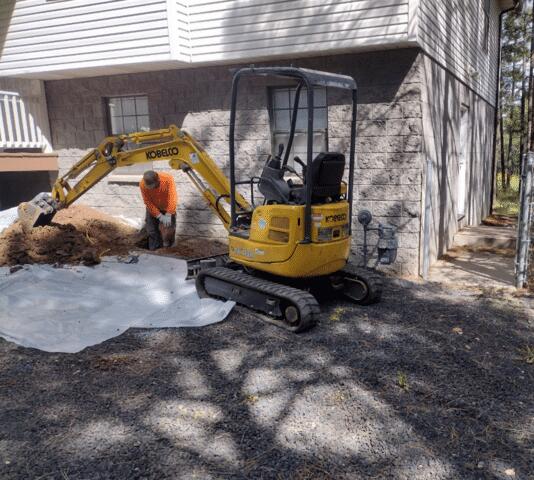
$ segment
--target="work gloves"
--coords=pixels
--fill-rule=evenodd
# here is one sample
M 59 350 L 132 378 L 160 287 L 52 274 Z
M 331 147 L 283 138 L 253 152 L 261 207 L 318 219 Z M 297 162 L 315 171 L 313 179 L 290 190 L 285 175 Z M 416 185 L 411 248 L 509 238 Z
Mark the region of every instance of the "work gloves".
M 158 215 L 157 219 L 166 227 L 170 227 L 172 223 L 172 218 L 171 214 L 167 213 L 166 214 L 162 214 Z

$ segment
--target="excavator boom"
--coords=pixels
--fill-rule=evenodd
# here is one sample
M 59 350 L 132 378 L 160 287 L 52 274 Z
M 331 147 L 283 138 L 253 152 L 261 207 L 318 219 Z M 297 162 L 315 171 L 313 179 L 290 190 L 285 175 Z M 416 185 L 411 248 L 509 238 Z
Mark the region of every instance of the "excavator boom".
M 204 149 L 186 132 L 172 125 L 165 129 L 107 137 L 94 149 L 89 152 L 64 175 L 57 179 L 50 194 L 40 194 L 30 201 L 18 206 L 19 219 L 25 231 L 35 227 L 49 224 L 58 210 L 69 206 L 101 180 L 117 168 L 156 161 L 167 160 L 171 168 L 183 170 L 220 219 L 227 230 L 230 225 L 230 215 L 225 206 L 229 206 L 230 198 L 230 183 L 222 171 Z M 236 194 L 237 209 L 242 212 L 249 212 L 252 208 L 243 196 Z

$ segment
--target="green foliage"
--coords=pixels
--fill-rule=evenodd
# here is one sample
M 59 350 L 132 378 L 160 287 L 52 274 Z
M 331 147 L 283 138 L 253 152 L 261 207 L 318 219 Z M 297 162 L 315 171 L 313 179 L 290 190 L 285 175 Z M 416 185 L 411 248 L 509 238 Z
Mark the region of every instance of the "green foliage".
M 501 215 L 517 215 L 519 210 L 520 175 L 510 175 L 509 182 L 509 187 L 504 189 L 502 187 L 502 178 L 501 173 L 497 173 L 497 179 L 496 199 L 494 205 L 494 213 Z M 506 178 L 505 177 L 505 183 L 509 180 Z
M 405 391 L 409 391 L 409 386 L 408 379 L 406 373 L 399 371 L 397 375 L 397 383 L 400 388 Z
M 500 92 L 500 108 L 499 117 L 502 124 L 503 138 L 499 134 L 496 152 L 499 171 L 503 170 L 501 156 L 504 152 L 505 171 L 509 174 L 520 172 L 521 138 L 526 144 L 527 130 L 528 107 L 527 94 L 529 76 L 532 10 L 530 6 L 521 12 L 513 11 L 505 15 L 503 23 Z M 525 95 L 525 105 L 522 111 L 522 99 Z
M 532 347 L 528 345 L 525 345 L 520 351 L 521 356 L 522 360 L 528 364 L 534 364 L 534 347 Z

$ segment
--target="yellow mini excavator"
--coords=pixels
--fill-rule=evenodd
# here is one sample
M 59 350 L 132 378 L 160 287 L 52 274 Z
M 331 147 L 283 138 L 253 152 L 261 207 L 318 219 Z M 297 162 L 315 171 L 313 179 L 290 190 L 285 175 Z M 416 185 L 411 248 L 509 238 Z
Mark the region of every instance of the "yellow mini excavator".
M 66 208 L 117 167 L 161 160 L 168 161 L 171 168 L 182 170 L 197 188 L 229 232 L 229 255 L 196 260 L 189 264 L 190 275 L 195 277 L 198 295 L 232 300 L 262 313 L 264 318 L 294 332 L 304 331 L 314 325 L 320 310 L 313 291 L 342 296 L 363 305 L 379 301 L 381 294 L 380 277 L 368 266 L 357 267 L 347 263 L 351 246 L 353 187 L 355 152 L 357 92 L 355 81 L 351 77 L 291 67 L 251 67 L 238 70 L 233 77 L 229 138 L 229 156 L 230 174 L 228 179 L 203 148 L 186 132 L 172 125 L 166 129 L 108 137 L 57 180 L 51 192 L 19 206 L 19 218 L 27 228 L 48 224 L 58 209 Z M 293 81 L 296 86 L 289 137 L 286 146 L 280 145 L 277 152 L 269 157 L 260 176 L 244 180 L 237 180 L 234 136 L 239 79 L 253 75 L 282 77 Z M 313 120 L 314 90 L 316 86 L 347 89 L 352 92 L 352 114 L 350 155 L 347 172 L 345 156 L 337 152 L 322 152 L 313 158 Z M 294 137 L 301 93 L 304 88 L 307 96 L 307 157 L 304 161 L 295 156 L 293 164 L 300 166 L 300 173 L 288 163 Z M 395 258 L 397 245 L 394 228 L 379 225 L 378 262 L 391 263 Z M 357 216 L 367 234 L 371 218 L 369 212 L 363 211 Z M 250 189 L 250 201 L 238 192 L 238 188 Z M 345 173 L 349 181 L 342 181 Z M 363 251 L 367 258 L 367 244 Z

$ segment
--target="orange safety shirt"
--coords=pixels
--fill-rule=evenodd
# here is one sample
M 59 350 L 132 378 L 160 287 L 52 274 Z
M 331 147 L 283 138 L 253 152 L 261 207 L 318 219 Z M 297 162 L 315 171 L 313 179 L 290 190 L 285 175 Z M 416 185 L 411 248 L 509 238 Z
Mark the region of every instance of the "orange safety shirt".
M 159 186 L 154 189 L 148 189 L 145 185 L 142 179 L 139 185 L 144 202 L 148 210 L 153 217 L 157 217 L 162 211 L 166 213 L 175 214 L 177 205 L 177 194 L 174 180 L 171 174 L 163 172 L 158 172 L 159 182 Z

